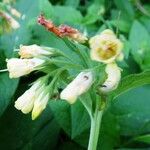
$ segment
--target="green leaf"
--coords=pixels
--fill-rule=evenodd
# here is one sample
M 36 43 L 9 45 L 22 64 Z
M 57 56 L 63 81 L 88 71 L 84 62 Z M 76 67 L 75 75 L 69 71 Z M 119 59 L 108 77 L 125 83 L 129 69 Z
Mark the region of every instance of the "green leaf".
M 130 25 L 128 21 L 127 23 L 127 21 L 118 19 L 119 20 L 115 19 L 117 20 L 112 20 L 108 22 L 117 28 L 122 32 L 124 32 L 128 33 L 130 29 Z
M 122 11 L 120 12 L 126 16 L 126 19 L 133 19 L 135 14 L 133 7 L 133 6 L 129 0 L 124 1 L 126 0 L 114 0 L 114 2 L 118 8 L 118 9 Z
M 150 45 L 149 38 L 150 40 L 150 35 L 147 30 L 140 22 L 135 20 L 132 26 L 130 33 L 129 38 L 131 45 L 132 50 L 131 52 L 133 56 L 133 57 L 143 70 L 144 69 L 150 68 L 150 57 L 149 52 L 150 54 L 150 48 L 149 50 Z M 139 35 L 140 33 L 140 37 Z
M 39 5 L 41 13 L 44 13 L 44 17 L 45 16 L 48 18 L 52 18 L 53 16 L 53 12 L 54 14 L 53 9 L 53 8 L 51 4 L 48 0 L 39 0 Z
M 53 117 L 51 112 L 49 108 L 46 109 L 37 120 L 33 121 L 31 119 L 31 115 L 26 115 L 19 111 L 14 108 L 13 104 L 12 104 L 3 115 L 0 119 L 0 133 L 1 131 L 0 138 L 0 149 L 5 149 L 14 150 L 19 149 L 26 150 L 30 150 L 35 149 L 40 150 L 42 146 L 42 150 L 53 149 L 55 149 L 55 147 L 58 141 L 59 134 L 60 128 L 56 121 Z
M 73 105 L 71 105 L 64 101 L 51 101 L 50 104 L 50 106 L 55 116 L 55 117 L 59 124 L 68 135 L 73 139 L 80 135 L 83 132 L 89 128 L 89 117 L 85 109 L 81 103 L 79 102 L 77 102 Z
M 116 97 L 127 91 L 132 89 L 146 84 L 150 84 L 150 71 L 146 71 L 138 74 L 134 74 L 124 77 L 121 81 L 121 82 L 116 90 L 113 91 L 110 95 L 114 97 Z
M 70 106 L 67 102 L 63 101 L 51 101 L 49 104 L 50 107 L 52 111 L 53 112 L 56 119 L 56 120 L 61 127 L 67 134 L 71 136 L 71 110 Z
M 57 6 L 59 5 L 53 7 L 54 9 L 54 15 L 56 19 L 57 23 L 59 20 L 59 24 L 71 23 L 75 24 L 77 23 L 81 23 L 82 19 L 82 17 L 81 13 L 77 10 L 71 7 L 63 6 Z
M 149 109 L 150 101 L 149 99 L 150 95 L 149 88 L 150 90 L 150 85 L 146 85 L 146 86 L 139 87 L 131 90 L 121 95 L 115 99 L 112 103 L 110 111 L 116 117 L 120 130 L 120 135 L 124 136 L 125 137 L 129 137 L 130 135 L 129 141 L 135 137 L 145 134 L 150 132 L 150 113 Z
M 12 98 L 12 97 L 14 94 L 16 90 L 18 83 L 18 79 L 11 79 L 7 76 L 9 75 L 5 73 L 0 73 L 0 116 L 1 116 L 9 104 Z
M 133 139 L 136 141 L 142 142 L 150 144 L 150 134 L 146 134 L 148 135 L 144 135 L 136 137 Z
M 88 8 L 87 13 L 83 20 L 83 24 L 88 25 L 94 23 L 98 20 L 100 20 L 101 14 L 104 13 L 104 6 L 96 4 L 92 4 L 94 5 L 90 5 Z
M 66 6 L 70 6 L 76 8 L 77 8 L 80 2 L 80 0 L 65 0 L 65 4 Z

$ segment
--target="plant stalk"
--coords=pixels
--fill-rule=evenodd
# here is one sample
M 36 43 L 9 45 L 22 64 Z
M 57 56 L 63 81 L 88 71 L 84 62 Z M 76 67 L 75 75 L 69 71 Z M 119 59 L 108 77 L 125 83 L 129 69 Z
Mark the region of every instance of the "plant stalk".
M 97 147 L 99 135 L 101 124 L 102 117 L 103 113 L 103 110 L 99 110 L 97 108 L 94 115 L 91 119 L 91 123 L 90 136 L 89 141 L 88 150 L 97 150 Z

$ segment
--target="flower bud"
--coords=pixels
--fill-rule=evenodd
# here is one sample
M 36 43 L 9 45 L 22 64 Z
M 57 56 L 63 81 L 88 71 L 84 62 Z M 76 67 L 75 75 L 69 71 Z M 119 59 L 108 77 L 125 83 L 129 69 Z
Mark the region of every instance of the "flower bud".
M 9 72 L 9 77 L 12 78 L 16 78 L 20 77 L 24 75 L 26 75 L 37 69 L 36 67 L 37 67 L 43 64 L 45 61 L 41 59 L 36 58 L 30 59 L 26 59 L 10 58 L 12 59 L 8 59 L 7 62 L 7 68 Z
M 107 29 L 108 30 L 104 30 L 100 35 L 97 35 L 91 38 L 89 42 L 91 49 L 91 59 L 101 62 L 106 63 L 110 63 L 114 61 L 120 54 L 122 50 L 123 46 L 122 42 L 118 39 L 117 38 L 115 34 L 111 30 Z
M 107 73 L 107 77 L 106 81 L 105 81 L 100 89 L 102 92 L 106 93 L 116 89 L 118 85 L 121 78 L 121 69 L 116 65 L 118 64 L 112 63 L 111 64 L 107 64 L 106 68 L 105 69 L 106 75 Z
M 44 95 L 46 94 L 43 92 L 42 92 L 35 101 L 34 104 L 33 110 L 32 113 L 32 120 L 35 120 L 41 113 L 46 107 L 47 104 L 49 99 L 49 94 Z
M 34 103 L 34 102 L 38 96 L 38 92 L 37 91 L 40 87 L 40 82 L 36 82 L 36 83 L 32 85 L 30 89 L 28 90 L 21 96 L 15 101 L 15 108 L 22 111 L 25 115 L 26 114 L 32 111 L 32 110 Z
M 91 86 L 93 81 L 93 77 L 92 72 L 82 72 L 69 84 L 68 84 L 66 88 L 61 92 L 60 97 L 62 99 L 66 100 L 71 104 L 73 104 L 76 100 L 78 97 L 79 96 L 87 91 Z
M 42 55 L 50 55 L 53 53 L 35 44 L 34 45 L 24 46 L 25 45 L 20 45 L 19 56 L 20 54 L 21 58 L 30 58 Z
M 71 39 L 80 43 L 84 43 L 89 39 L 87 37 L 78 30 L 67 25 L 60 25 L 58 29 L 59 29 L 60 35 L 63 37 L 67 37 Z
M 72 34 L 69 35 L 69 37 L 75 41 L 79 42 L 80 43 L 84 43 L 88 40 L 86 36 L 79 32 Z

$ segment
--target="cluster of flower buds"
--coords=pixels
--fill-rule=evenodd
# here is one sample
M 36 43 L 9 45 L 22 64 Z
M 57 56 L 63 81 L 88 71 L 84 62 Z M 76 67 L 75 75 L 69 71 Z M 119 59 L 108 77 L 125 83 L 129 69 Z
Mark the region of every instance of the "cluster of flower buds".
M 115 62 L 117 60 L 123 60 L 123 52 L 122 54 L 123 45 L 121 41 L 117 38 L 113 31 L 106 29 L 100 34 L 93 37 L 89 40 L 89 42 L 91 49 L 91 59 L 101 62 L 106 64 L 106 68 L 105 71 L 107 75 L 107 79 L 106 80 L 100 89 L 102 92 L 106 93 L 111 91 L 117 88 L 119 82 L 121 78 L 121 70 L 117 65 Z
M 67 25 L 61 25 L 57 27 L 54 23 L 53 25 L 53 22 L 45 19 L 43 15 L 40 15 L 38 18 L 38 23 L 44 26 L 48 31 L 52 32 L 58 36 L 61 37 L 67 37 L 71 39 L 80 43 L 84 43 L 88 40 L 87 37 L 76 29 L 71 27 Z
M 25 46 L 21 45 L 20 47 L 19 54 L 21 58 L 15 58 L 7 59 L 7 68 L 9 72 L 9 77 L 12 78 L 17 78 L 30 73 L 33 71 L 37 70 L 44 65 L 45 60 L 41 58 L 39 58 L 37 57 L 44 56 L 49 55 L 49 56 L 53 54 L 52 52 L 54 52 L 52 48 L 42 47 L 34 44 L 34 45 Z
M 16 100 L 15 105 L 16 109 L 20 110 L 25 114 L 30 113 L 32 110 L 32 120 L 35 120 L 41 113 L 46 107 L 47 104 L 49 99 L 49 94 L 47 90 L 46 91 L 46 86 L 40 81 L 38 81 L 36 82 L 32 85 L 30 89 L 29 89 L 21 96 Z
M 69 84 L 68 84 L 66 88 L 61 92 L 60 97 L 62 99 L 66 100 L 71 104 L 72 104 L 77 100 L 78 96 L 79 96 L 86 92 L 91 86 L 93 82 L 93 77 L 92 72 L 82 72 Z
M 57 54 L 58 53 L 57 50 L 52 48 L 39 46 L 34 44 L 35 45 L 23 46 L 25 45 L 20 45 L 20 48 L 18 53 L 20 56 L 20 58 L 15 58 L 7 59 L 7 68 L 9 72 L 9 77 L 12 78 L 17 78 L 28 74 L 35 70 L 39 70 L 41 66 L 42 67 L 43 67 L 46 60 L 45 59 L 46 56 L 51 56 L 56 53 Z M 15 107 L 19 110 L 26 114 L 32 111 L 32 118 L 33 120 L 38 117 L 45 108 L 47 104 L 50 97 L 49 89 L 48 88 L 49 86 L 47 85 L 46 87 L 45 82 L 47 81 L 40 79 L 37 80 L 31 87 L 30 89 L 26 91 L 23 95 L 19 97 L 15 103 Z

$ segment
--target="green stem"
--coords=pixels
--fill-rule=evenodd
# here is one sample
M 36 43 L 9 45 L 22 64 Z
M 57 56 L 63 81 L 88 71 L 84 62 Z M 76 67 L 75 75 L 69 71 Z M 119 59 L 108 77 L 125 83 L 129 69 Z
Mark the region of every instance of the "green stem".
M 91 117 L 91 125 L 90 136 L 89 141 L 88 150 L 97 150 L 97 146 L 99 135 L 101 123 L 103 112 L 103 110 L 100 110 L 96 109 L 95 113 L 93 117 L 92 119 Z

